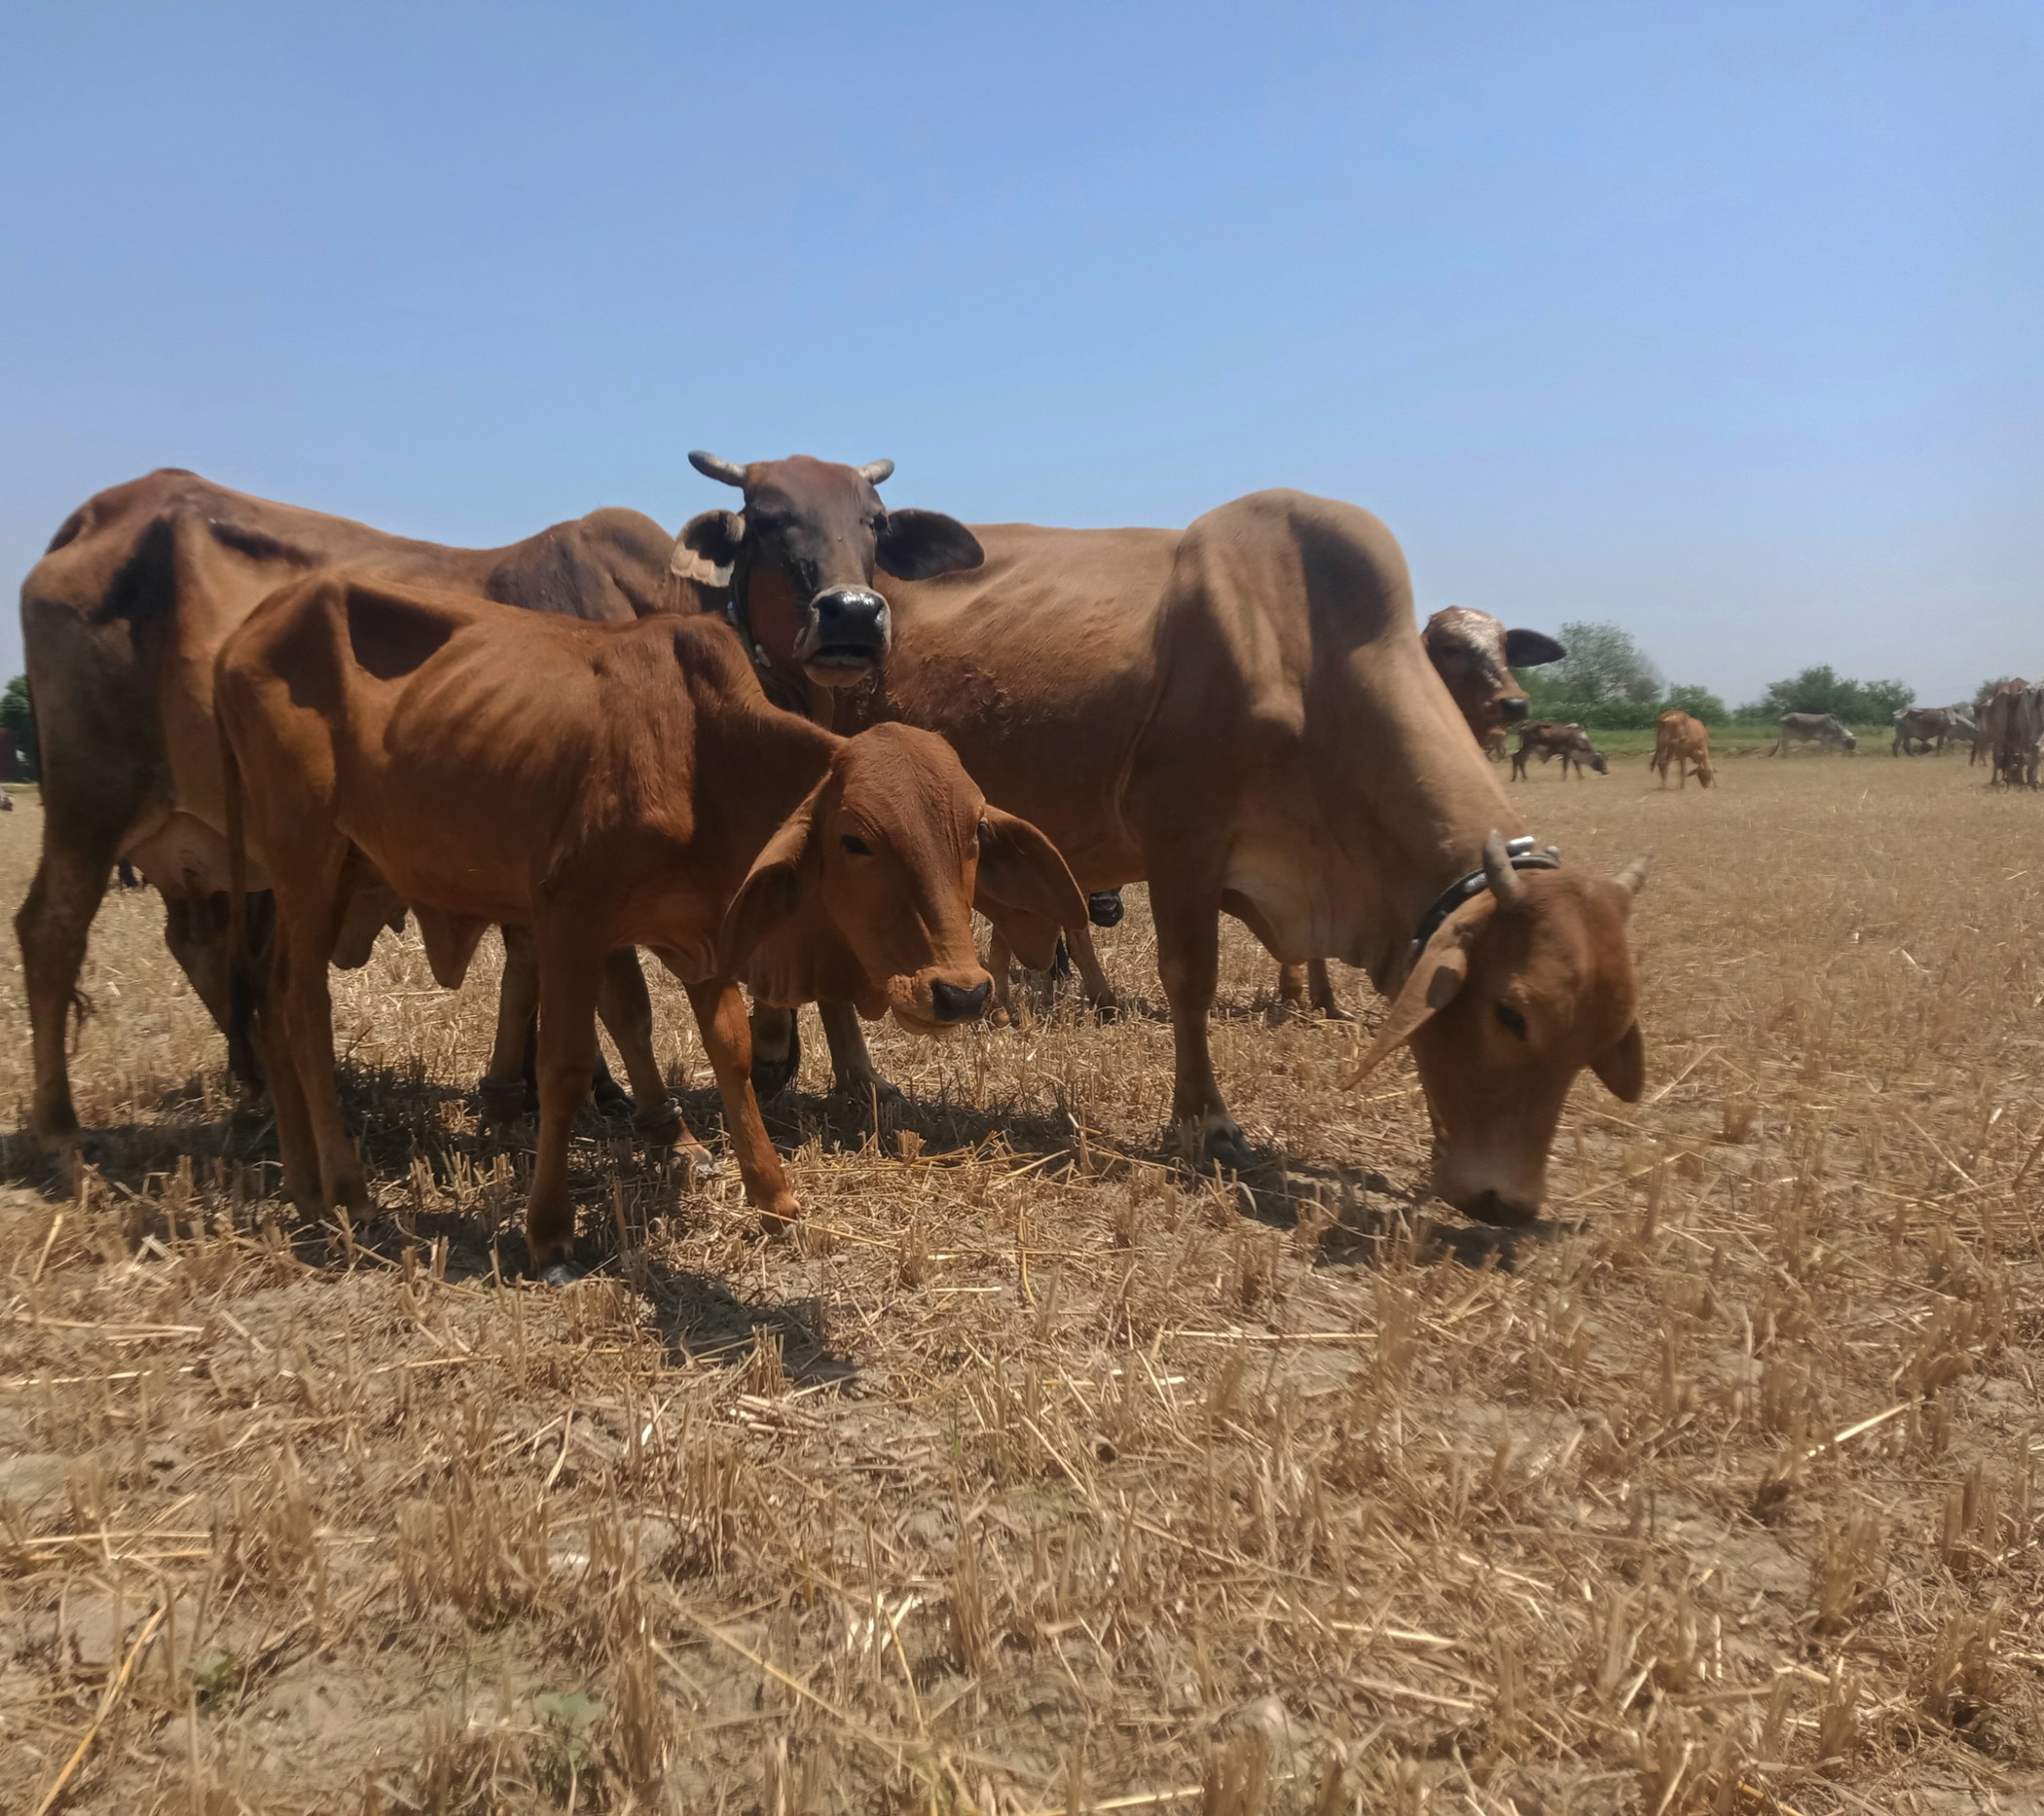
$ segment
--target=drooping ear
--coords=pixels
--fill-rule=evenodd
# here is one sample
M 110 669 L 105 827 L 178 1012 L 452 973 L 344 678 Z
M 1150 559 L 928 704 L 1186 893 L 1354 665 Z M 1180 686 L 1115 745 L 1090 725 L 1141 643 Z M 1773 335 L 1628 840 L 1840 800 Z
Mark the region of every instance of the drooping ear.
M 888 512 L 879 541 L 875 563 L 884 572 L 904 580 L 920 580 L 979 567 L 985 558 L 980 544 L 965 526 L 947 515 L 909 507 Z
M 710 585 L 725 584 L 747 530 L 744 516 L 721 509 L 699 514 L 685 525 L 677 539 L 670 564 L 671 571 L 682 578 Z
M 1459 909 L 1435 934 L 1419 957 L 1372 1042 L 1346 1082 L 1350 1087 L 1362 1082 L 1420 1028 L 1453 1000 L 1467 980 L 1470 951 L 1495 907 L 1485 898 Z
M 1643 1039 L 1636 1020 L 1612 1047 L 1591 1061 L 1591 1069 L 1616 1098 L 1627 1103 L 1639 1103 L 1644 1091 L 1645 1068 Z
M 1046 836 L 1029 822 L 988 805 L 982 815 L 975 903 L 1009 907 L 1061 926 L 1079 926 L 1087 920 L 1087 905 L 1060 853 Z
M 1537 632 L 1521 629 L 1511 629 L 1504 634 L 1507 666 L 1513 669 L 1542 666 L 1562 660 L 1566 657 L 1565 647 L 1552 638 Z
M 800 903 L 802 868 L 810 848 L 823 783 L 820 782 L 778 829 L 755 859 L 743 885 L 726 911 L 718 939 L 717 961 L 719 976 L 737 977 L 759 943 L 793 917 Z

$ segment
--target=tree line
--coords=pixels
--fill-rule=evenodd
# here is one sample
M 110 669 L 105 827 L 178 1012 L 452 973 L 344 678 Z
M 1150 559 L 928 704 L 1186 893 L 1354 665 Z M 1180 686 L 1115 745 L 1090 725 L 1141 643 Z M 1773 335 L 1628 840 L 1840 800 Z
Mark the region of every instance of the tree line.
M 1816 665 L 1769 685 L 1758 699 L 1734 708 L 1705 687 L 1688 683 L 1670 684 L 1631 633 L 1606 622 L 1572 621 L 1561 625 L 1557 637 L 1569 654 L 1556 664 L 1517 672 L 1536 716 L 1612 729 L 1652 727 L 1662 710 L 1676 708 L 1709 723 L 1770 723 L 1790 712 L 1828 713 L 1848 724 L 1888 724 L 1897 711 L 1916 704 L 1916 689 L 1900 679 L 1859 680 L 1840 675 L 1830 664 Z

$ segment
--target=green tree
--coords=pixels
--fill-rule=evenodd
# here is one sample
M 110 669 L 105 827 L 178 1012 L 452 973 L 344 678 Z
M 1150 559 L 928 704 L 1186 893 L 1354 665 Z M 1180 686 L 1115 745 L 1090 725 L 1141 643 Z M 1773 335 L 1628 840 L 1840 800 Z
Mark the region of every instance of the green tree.
M 1538 709 L 1545 703 L 1652 702 L 1660 697 L 1663 677 L 1630 634 L 1616 624 L 1577 621 L 1562 624 L 1557 636 L 1568 652 L 1564 659 L 1520 676 Z
M 0 731 L 11 732 L 22 773 L 33 775 L 35 769 L 36 751 L 33 717 L 25 675 L 18 675 L 9 681 L 0 696 Z
M 1722 699 L 1700 685 L 1680 684 L 1668 687 L 1664 702 L 1666 708 L 1679 709 L 1706 722 L 1723 722 L 1731 716 Z
M 1915 688 L 1899 680 L 1862 682 L 1842 676 L 1829 664 L 1810 667 L 1792 677 L 1770 683 L 1752 716 L 1770 718 L 1791 712 L 1828 713 L 1846 723 L 1884 723 L 1915 702 Z

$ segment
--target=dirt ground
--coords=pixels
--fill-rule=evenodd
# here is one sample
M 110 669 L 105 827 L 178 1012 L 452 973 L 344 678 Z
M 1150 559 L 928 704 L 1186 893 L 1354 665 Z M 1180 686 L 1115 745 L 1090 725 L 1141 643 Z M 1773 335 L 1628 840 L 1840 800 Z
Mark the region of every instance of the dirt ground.
M 386 1221 L 365 1230 L 304 1227 L 276 1200 L 268 1128 L 234 1111 L 220 1043 L 163 949 L 155 896 L 115 891 L 97 925 L 74 1075 L 95 1147 L 70 1180 L 8 1138 L 0 1195 L 0 1806 L 34 1811 L 847 1811 L 1885 1812 L 2044 1810 L 2044 1397 L 2043 800 L 1989 791 L 1960 756 L 1894 762 L 1883 752 L 1728 762 L 1718 790 L 1657 791 L 1637 755 L 1582 783 L 1540 771 L 1516 792 L 1571 865 L 1657 858 L 1634 921 L 1651 1076 L 1637 1108 L 1579 1080 L 1556 1147 L 1551 1229 L 1506 1252 L 1420 1195 L 1425 1115 L 1407 1060 L 1348 1090 L 1353 1029 L 1271 1019 L 1272 964 L 1231 930 L 1215 1040 L 1220 1076 L 1270 1164 L 1235 1187 L 1191 1179 L 1165 1144 L 1171 1051 L 1141 891 L 1102 949 L 1128 1011 L 1100 1028 L 1067 998 L 1021 1028 L 874 1044 L 910 1101 L 883 1117 L 830 1099 L 819 1030 L 798 1086 L 768 1116 L 811 1218 L 796 1240 L 763 1238 L 725 1180 L 692 1195 L 593 1117 L 576 1146 L 587 1283 L 556 1292 L 518 1280 L 524 1144 L 479 1131 L 473 1101 L 494 997 L 491 963 L 447 997 L 408 937 L 337 985 L 339 1047 Z M 716 1100 L 679 990 L 654 989 L 692 1125 L 715 1139 Z M 0 962 L 0 1108 L 17 1127 L 29 1088 L 19 971 Z M 41 810 L 0 817 L 0 901 L 26 889 Z

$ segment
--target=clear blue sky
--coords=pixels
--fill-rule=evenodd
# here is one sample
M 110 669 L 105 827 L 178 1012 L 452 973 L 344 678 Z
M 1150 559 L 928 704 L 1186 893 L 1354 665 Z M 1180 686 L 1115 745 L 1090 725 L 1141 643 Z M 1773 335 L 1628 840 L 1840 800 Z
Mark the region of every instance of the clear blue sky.
M 0 565 L 12 586 L 85 495 L 161 463 L 443 541 L 500 542 L 605 502 L 637 505 L 672 527 L 723 495 L 685 467 L 685 451 L 897 459 L 888 496 L 979 520 L 1179 524 L 1246 490 L 1287 483 L 1366 503 L 1400 534 L 1426 606 L 1467 602 L 1537 628 L 1583 616 L 1624 623 L 1669 673 L 1737 698 L 1812 660 L 1951 699 L 1988 673 L 2044 668 L 2044 10 L 2026 0 L 1942 4 L 872 7 L 792 0 L 780 6 L 36 6 L 0 26 Z M 0 624 L 0 673 L 18 667 L 18 623 Z

